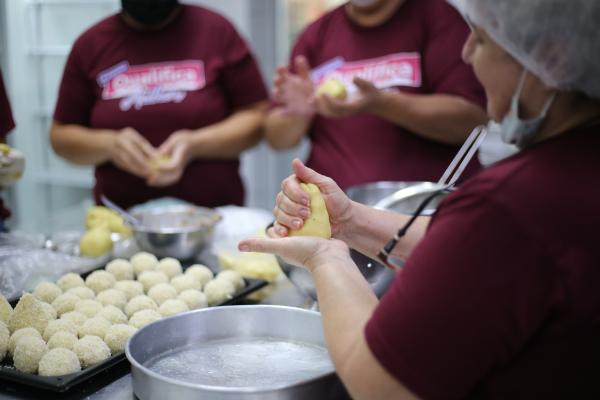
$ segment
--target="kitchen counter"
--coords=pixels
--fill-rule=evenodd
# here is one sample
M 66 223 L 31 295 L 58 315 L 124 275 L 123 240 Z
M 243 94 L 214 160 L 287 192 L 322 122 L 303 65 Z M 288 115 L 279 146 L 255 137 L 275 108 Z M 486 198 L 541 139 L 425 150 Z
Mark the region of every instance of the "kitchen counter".
M 0 400 L 17 399 L 27 400 L 50 399 L 74 400 L 78 399 L 101 400 L 133 400 L 138 398 L 133 393 L 129 362 L 112 370 L 108 373 L 102 374 L 64 394 L 55 394 L 51 392 L 32 389 L 28 387 L 7 387 L 3 384 L 0 388 Z M 267 304 L 284 305 L 304 308 L 308 308 L 314 303 L 295 288 L 288 279 L 284 278 L 274 284 L 273 291 L 263 300 L 258 304 Z

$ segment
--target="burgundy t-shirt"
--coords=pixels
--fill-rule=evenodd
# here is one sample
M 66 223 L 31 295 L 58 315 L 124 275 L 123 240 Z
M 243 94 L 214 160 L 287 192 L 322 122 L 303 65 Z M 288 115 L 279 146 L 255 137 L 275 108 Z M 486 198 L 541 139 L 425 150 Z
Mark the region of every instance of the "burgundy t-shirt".
M 6 92 L 3 80 L 1 70 L 0 73 L 0 141 L 4 142 L 8 133 L 15 127 L 9 100 Z M 0 198 L 0 219 L 7 219 L 10 215 L 10 211 L 4 207 L 4 204 L 2 198 Z
M 235 110 L 269 98 L 255 61 L 246 44 L 230 23 L 221 16 L 201 7 L 184 5 L 176 20 L 158 32 L 141 32 L 128 27 L 118 14 L 106 18 L 81 35 L 74 44 L 66 65 L 54 117 L 63 124 L 76 124 L 99 129 L 118 129 L 133 127 L 149 140 L 152 145 L 159 146 L 175 131 L 183 129 L 197 129 L 217 123 L 231 115 Z M 121 170 L 110 162 L 96 167 L 95 195 L 104 194 L 125 208 L 157 197 L 172 196 L 197 204 L 210 207 L 227 204 L 242 204 L 244 195 L 238 160 L 195 160 L 188 165 L 181 180 L 168 188 L 151 188 L 141 179 Z
M 600 399 L 598 368 L 600 363 L 600 217 L 598 206 L 600 187 L 597 182 L 600 171 L 600 125 L 582 128 L 547 141 L 490 167 L 469 180 L 443 202 L 425 237 L 415 250 L 376 310 L 366 329 L 367 341 L 376 358 L 391 374 L 423 399 Z
M 383 87 L 414 94 L 444 94 L 460 96 L 479 105 L 485 104 L 485 96 L 472 71 L 461 59 L 461 50 L 469 31 L 463 19 L 445 0 L 407 0 L 389 20 L 378 27 L 368 28 L 357 26 L 348 16 L 344 6 L 335 9 L 313 23 L 302 33 L 293 50 L 292 60 L 299 55 L 306 55 L 311 67 L 317 68 L 340 56 L 346 64 L 340 69 L 321 76 L 322 81 L 332 75 L 351 82 L 351 76 L 359 75 Z M 322 173 L 331 177 L 343 188 L 362 183 L 385 180 L 412 181 L 437 181 L 456 152 L 456 147 L 439 144 L 419 136 L 376 116 L 362 114 L 342 119 L 316 118 L 310 132 L 312 147 L 308 165 Z M 477 169 L 477 164 L 466 175 Z

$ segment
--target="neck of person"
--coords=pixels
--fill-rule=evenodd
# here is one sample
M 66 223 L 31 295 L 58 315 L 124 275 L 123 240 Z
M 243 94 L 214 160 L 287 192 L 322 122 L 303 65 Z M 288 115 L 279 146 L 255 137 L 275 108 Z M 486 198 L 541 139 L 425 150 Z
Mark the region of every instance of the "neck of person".
M 535 144 L 541 142 L 550 138 L 564 134 L 575 128 L 597 121 L 600 129 L 600 102 L 587 99 L 582 99 L 580 95 L 568 93 L 558 93 L 554 103 L 550 109 L 548 115 L 535 140 Z
M 368 7 L 360 7 L 353 5 L 350 1 L 346 4 L 345 9 L 348 16 L 353 22 L 360 26 L 369 28 L 381 25 L 390 19 L 403 4 L 407 0 L 378 0 L 376 3 Z
M 166 19 L 156 24 L 152 25 L 147 25 L 140 22 L 135 19 L 125 11 L 122 11 L 120 14 L 122 19 L 126 25 L 135 30 L 145 32 L 150 32 L 159 31 L 167 26 L 176 19 L 180 12 L 181 12 L 182 6 L 177 6 L 169 15 Z

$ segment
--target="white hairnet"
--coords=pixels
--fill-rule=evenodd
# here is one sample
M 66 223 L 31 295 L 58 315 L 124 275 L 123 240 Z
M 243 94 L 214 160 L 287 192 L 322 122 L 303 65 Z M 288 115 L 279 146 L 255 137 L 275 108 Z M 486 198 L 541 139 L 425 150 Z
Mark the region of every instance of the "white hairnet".
M 502 47 L 526 68 L 537 76 L 547 85 L 561 90 L 582 92 L 593 98 L 600 98 L 600 34 L 598 29 L 600 18 L 600 0 L 447 0 L 472 22 L 486 32 Z

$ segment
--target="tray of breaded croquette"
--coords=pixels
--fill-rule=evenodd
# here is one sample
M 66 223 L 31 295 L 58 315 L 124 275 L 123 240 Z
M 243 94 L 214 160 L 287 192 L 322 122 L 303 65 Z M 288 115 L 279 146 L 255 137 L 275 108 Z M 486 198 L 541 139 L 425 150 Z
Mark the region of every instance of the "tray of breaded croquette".
M 33 291 L 12 302 L 0 296 L 0 380 L 56 392 L 64 392 L 126 361 L 124 350 L 127 341 L 136 331 L 153 322 L 184 312 L 201 308 L 234 304 L 266 285 L 267 281 L 245 278 L 235 271 L 225 270 L 216 274 L 207 266 L 199 264 L 184 266 L 176 259 L 166 258 L 159 260 L 150 253 L 143 252 L 135 255 L 129 260 L 117 259 L 110 262 L 103 268 L 80 275 L 73 273 L 66 274 L 55 282 L 40 282 Z

